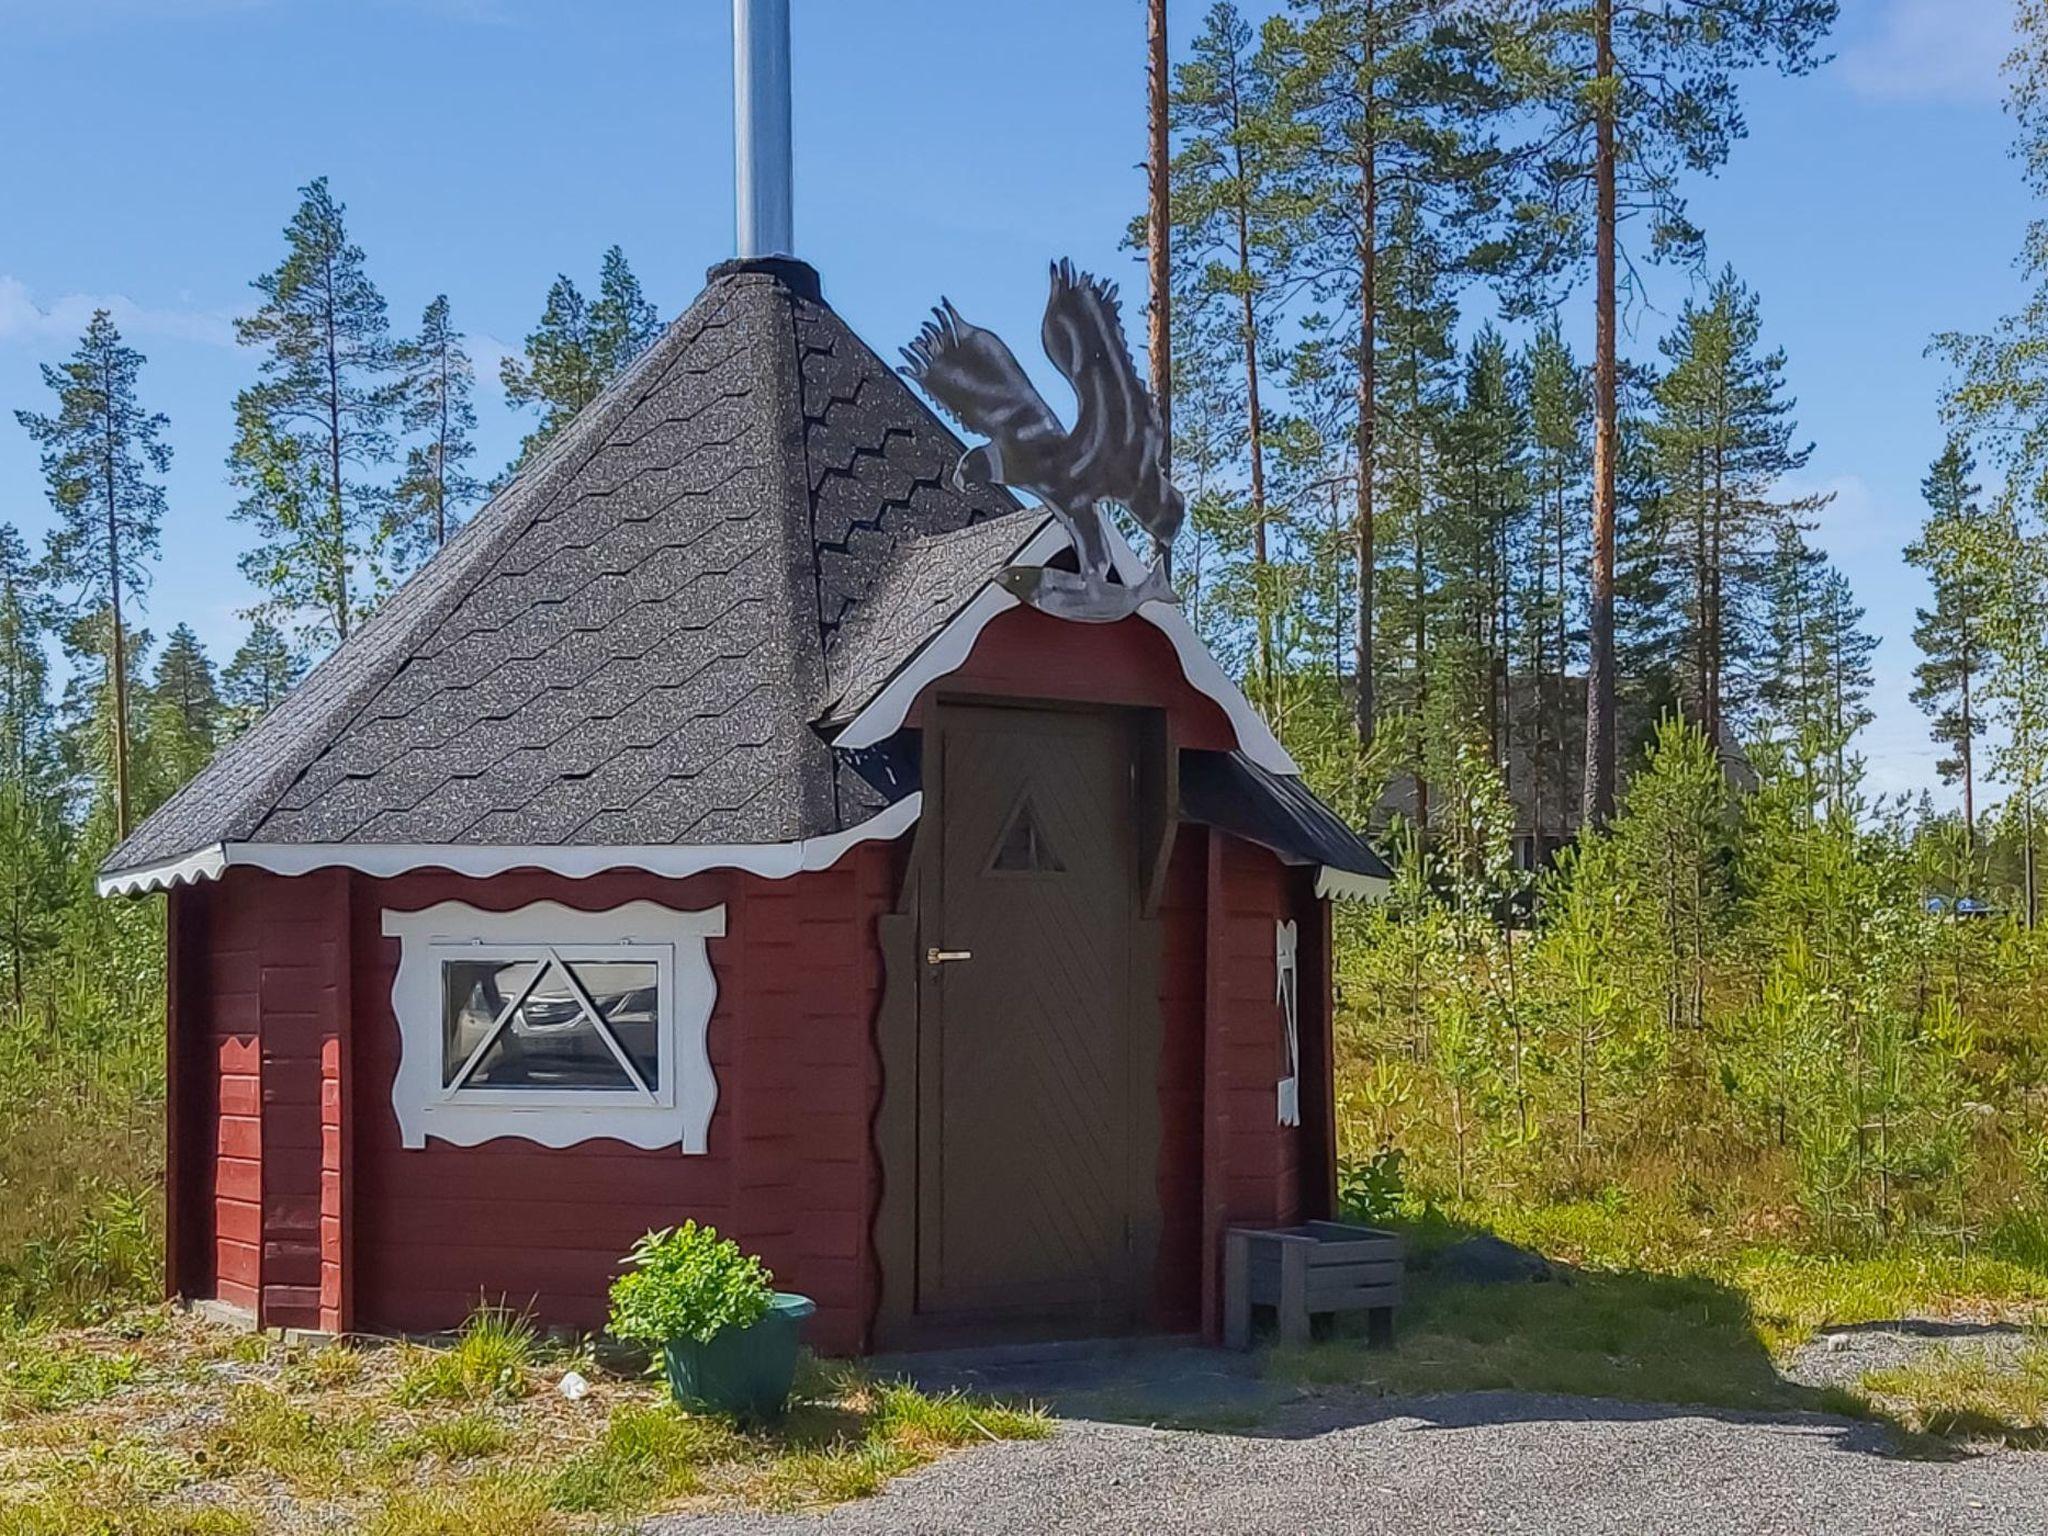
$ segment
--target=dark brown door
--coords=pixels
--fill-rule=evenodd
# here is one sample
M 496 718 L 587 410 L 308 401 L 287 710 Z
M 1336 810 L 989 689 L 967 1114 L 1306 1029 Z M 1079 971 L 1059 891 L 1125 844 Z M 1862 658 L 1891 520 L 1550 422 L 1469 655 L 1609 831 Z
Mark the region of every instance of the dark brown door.
M 1132 932 L 1136 897 L 1130 725 L 1117 714 L 1041 709 L 949 706 L 940 710 L 936 754 L 939 837 L 921 905 L 924 973 L 920 1012 L 918 1312 L 928 1317 L 1005 1319 L 1051 1329 L 1122 1327 L 1133 1316 Z

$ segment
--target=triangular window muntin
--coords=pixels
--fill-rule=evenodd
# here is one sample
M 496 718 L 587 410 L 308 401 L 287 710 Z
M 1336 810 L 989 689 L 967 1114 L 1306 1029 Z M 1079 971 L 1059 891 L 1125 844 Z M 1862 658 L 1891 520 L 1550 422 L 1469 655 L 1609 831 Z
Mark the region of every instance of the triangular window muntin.
M 1044 822 L 1029 794 L 1021 797 L 1005 822 L 987 865 L 988 872 L 1002 874 L 1056 874 L 1065 872 L 1066 865 L 1046 833 Z
M 651 1098 L 660 1081 L 654 1010 L 657 968 L 648 962 L 569 962 L 552 949 L 543 949 L 530 960 L 455 962 L 444 968 L 450 1045 L 462 1019 L 473 1023 L 484 1008 L 497 1004 L 492 1022 L 466 1053 L 448 1052 L 451 1071 L 444 1092 L 489 1089 L 514 1091 L 614 1090 Z

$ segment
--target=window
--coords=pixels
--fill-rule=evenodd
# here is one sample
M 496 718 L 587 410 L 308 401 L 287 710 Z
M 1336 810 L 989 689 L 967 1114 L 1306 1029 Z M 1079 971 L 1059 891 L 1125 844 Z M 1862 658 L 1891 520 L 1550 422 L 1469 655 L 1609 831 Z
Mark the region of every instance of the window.
M 704 1040 L 716 992 L 704 941 L 724 934 L 724 908 L 688 913 L 641 901 L 601 912 L 584 912 L 547 902 L 499 914 L 451 902 L 418 912 L 385 912 L 383 932 L 402 941 L 392 996 L 402 1049 L 392 1096 L 406 1146 L 424 1146 L 428 1135 L 466 1146 L 500 1136 L 523 1137 L 554 1146 L 605 1136 L 645 1147 L 680 1144 L 685 1152 L 703 1152 L 716 1091 Z

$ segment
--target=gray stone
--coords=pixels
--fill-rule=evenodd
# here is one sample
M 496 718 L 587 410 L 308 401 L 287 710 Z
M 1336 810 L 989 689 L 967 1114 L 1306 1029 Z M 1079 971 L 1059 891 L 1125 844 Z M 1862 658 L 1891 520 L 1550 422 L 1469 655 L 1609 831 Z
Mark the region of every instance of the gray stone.
M 1561 1273 L 1542 1256 L 1487 1232 L 1460 1240 L 1437 1253 L 1428 1268 L 1440 1279 L 1479 1284 L 1544 1282 L 1560 1278 Z

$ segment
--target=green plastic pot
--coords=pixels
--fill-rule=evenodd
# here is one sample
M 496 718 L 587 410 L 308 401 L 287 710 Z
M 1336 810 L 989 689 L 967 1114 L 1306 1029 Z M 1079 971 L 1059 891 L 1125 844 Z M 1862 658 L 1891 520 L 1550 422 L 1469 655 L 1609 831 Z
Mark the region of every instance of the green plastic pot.
M 816 1305 L 809 1297 L 776 1291 L 766 1314 L 748 1327 L 720 1329 L 708 1342 L 686 1338 L 668 1342 L 662 1352 L 672 1396 L 682 1406 L 756 1419 L 779 1418 L 785 1407 L 793 1381 L 803 1320 L 815 1313 Z

